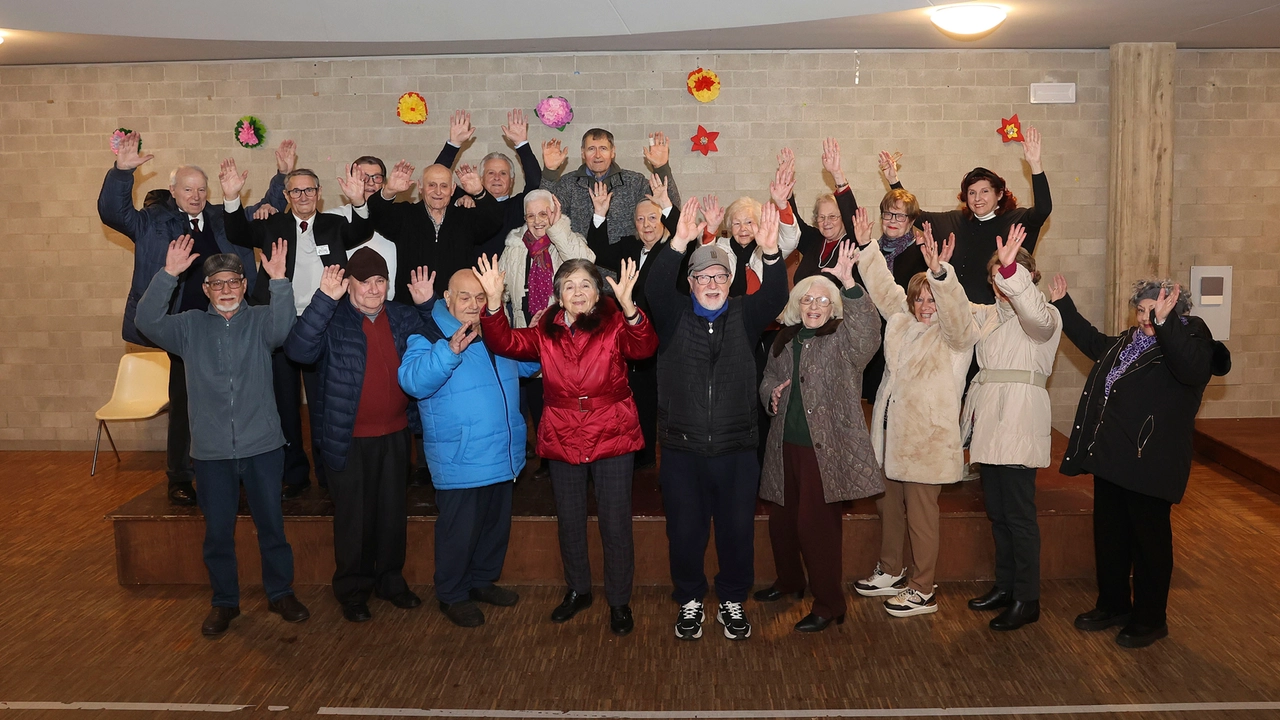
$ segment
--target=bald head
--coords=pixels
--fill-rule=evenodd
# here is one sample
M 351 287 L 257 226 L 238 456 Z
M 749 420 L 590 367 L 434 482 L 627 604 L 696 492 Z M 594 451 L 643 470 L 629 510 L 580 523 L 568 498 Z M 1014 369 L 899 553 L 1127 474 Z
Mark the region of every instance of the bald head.
M 451 201 L 454 190 L 454 184 L 452 178 L 452 171 L 447 167 L 434 163 L 423 170 L 420 190 L 423 201 L 431 210 L 442 211 L 447 208 Z
M 185 165 L 177 167 L 170 175 L 170 191 L 178 208 L 193 216 L 201 214 L 205 206 L 208 192 L 206 175 L 201 168 L 190 165 Z
M 456 271 L 450 278 L 448 287 L 444 294 L 444 299 L 451 315 L 465 325 L 479 323 L 480 314 L 487 305 L 487 297 L 483 287 L 470 268 Z

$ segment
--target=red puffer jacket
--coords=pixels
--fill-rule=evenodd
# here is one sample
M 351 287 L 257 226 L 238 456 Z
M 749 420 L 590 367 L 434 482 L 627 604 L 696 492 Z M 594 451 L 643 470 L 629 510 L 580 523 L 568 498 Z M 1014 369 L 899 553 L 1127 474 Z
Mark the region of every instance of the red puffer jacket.
M 582 464 L 641 450 L 644 445 L 634 400 L 629 386 L 626 361 L 651 357 L 660 343 L 647 315 L 634 326 L 628 324 L 612 298 L 603 297 L 593 312 L 576 320 L 572 330 L 564 325 L 562 309 L 549 310 L 534 328 L 512 329 L 504 313 L 482 314 L 481 323 L 484 342 L 494 353 L 518 360 L 542 362 L 544 411 L 537 433 L 537 452 L 540 457 L 572 464 Z

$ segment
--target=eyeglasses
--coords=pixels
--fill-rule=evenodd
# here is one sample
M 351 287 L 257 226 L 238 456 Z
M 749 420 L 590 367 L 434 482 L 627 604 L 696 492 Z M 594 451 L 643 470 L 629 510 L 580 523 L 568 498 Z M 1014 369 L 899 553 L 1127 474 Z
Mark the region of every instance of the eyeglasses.
M 815 305 L 822 308 L 827 307 L 831 305 L 831 299 L 824 296 L 816 296 L 806 295 L 801 297 L 799 302 L 803 305 Z
M 894 221 L 905 221 L 911 218 L 907 214 L 892 212 L 883 212 L 881 217 L 885 220 Z
M 538 221 L 547 222 L 550 218 L 549 212 L 539 212 L 535 214 L 531 213 L 524 216 L 528 224 L 532 224 Z
M 705 286 L 713 282 L 717 284 L 722 284 L 728 281 L 730 276 L 726 273 L 717 273 L 712 275 L 695 275 L 691 278 L 700 286 Z
M 318 194 L 319 188 L 317 187 L 308 187 L 304 188 L 295 188 L 286 191 L 286 194 L 295 199 L 300 198 L 304 196 L 309 197 L 313 197 Z
M 226 288 L 234 290 L 241 288 L 244 283 L 244 278 L 234 278 L 230 279 L 205 280 L 205 284 L 215 291 L 220 291 Z
M 382 173 L 376 173 L 374 174 L 364 174 L 363 177 L 365 181 L 370 181 L 380 183 L 384 181 L 385 177 Z
M 818 215 L 816 218 L 817 222 L 821 223 L 830 222 L 837 222 L 841 220 L 841 216 L 837 214 L 830 215 Z

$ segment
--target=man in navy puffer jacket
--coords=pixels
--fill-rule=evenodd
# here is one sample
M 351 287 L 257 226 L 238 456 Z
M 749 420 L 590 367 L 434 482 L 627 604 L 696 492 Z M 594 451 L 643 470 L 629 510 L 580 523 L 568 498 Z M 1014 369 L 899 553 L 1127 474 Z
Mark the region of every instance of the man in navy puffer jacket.
M 349 258 L 346 271 L 336 265 L 325 268 L 320 286 L 284 344 L 286 356 L 301 364 L 318 363 L 318 397 L 307 400 L 318 405 L 313 416 L 322 418 L 322 459 L 327 467 L 330 493 L 334 502 L 334 547 L 336 567 L 332 587 L 347 620 L 358 623 L 372 618 L 367 602 L 372 593 L 403 609 L 417 607 L 422 601 L 408 587 L 402 573 L 405 560 L 407 523 L 406 493 L 411 445 L 409 397 L 399 388 L 398 371 L 410 337 L 424 332 L 435 338 L 438 333 L 430 319 L 432 283 L 426 267 L 414 269 L 409 290 L 417 307 L 385 302 L 389 275 L 385 260 L 374 249 L 362 248 Z M 367 548 L 366 537 L 376 546 Z
M 504 606 L 514 605 L 519 599 L 514 591 L 496 586 L 506 554 L 510 530 L 513 484 L 525 464 L 526 425 L 519 409 L 519 378 L 537 374 L 539 363 L 519 362 L 492 354 L 482 342 L 473 342 L 478 336 L 480 311 L 488 305 L 485 292 L 471 269 L 457 271 L 450 279 L 443 304 L 436 304 L 431 314 L 443 337 L 433 342 L 420 337 L 411 338 L 398 374 L 402 388 L 419 401 L 426 458 L 431 471 L 439 514 L 435 527 L 435 587 L 441 610 L 452 622 L 463 627 L 476 627 L 485 621 L 475 601 Z

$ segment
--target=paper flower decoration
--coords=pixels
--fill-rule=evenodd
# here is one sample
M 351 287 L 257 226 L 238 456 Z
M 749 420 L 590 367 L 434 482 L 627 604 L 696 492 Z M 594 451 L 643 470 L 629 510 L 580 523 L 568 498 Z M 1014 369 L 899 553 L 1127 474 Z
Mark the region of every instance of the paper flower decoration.
M 717 74 L 714 71 L 698 68 L 688 74 L 687 87 L 689 94 L 693 95 L 698 101 L 705 103 L 712 101 L 719 95 L 721 84 Z
M 261 146 L 267 137 L 265 128 L 259 119 L 253 116 L 245 116 L 240 118 L 235 127 L 235 134 L 237 142 L 244 148 L 255 148 Z
M 715 142 L 720 133 L 706 130 L 703 126 L 699 125 L 697 132 L 691 139 L 693 152 L 701 152 L 705 157 L 711 152 L 718 152 Z
M 121 144 L 126 136 L 134 131 L 121 127 L 112 132 L 110 143 L 113 154 L 119 154 Z M 138 142 L 138 150 L 140 153 L 142 146 L 142 141 L 139 135 Z
M 549 96 L 536 104 L 535 113 L 543 123 L 549 127 L 562 131 L 573 120 L 573 110 L 569 102 L 566 98 L 558 96 Z
M 1002 143 L 1015 142 L 1023 142 L 1024 138 L 1022 134 L 1020 122 L 1016 113 L 1010 118 L 1002 118 L 1002 122 L 1001 126 L 996 132 L 1002 136 Z
M 410 91 L 403 94 L 398 100 L 396 114 L 404 124 L 423 124 L 428 116 L 428 107 L 424 97 L 418 93 Z

